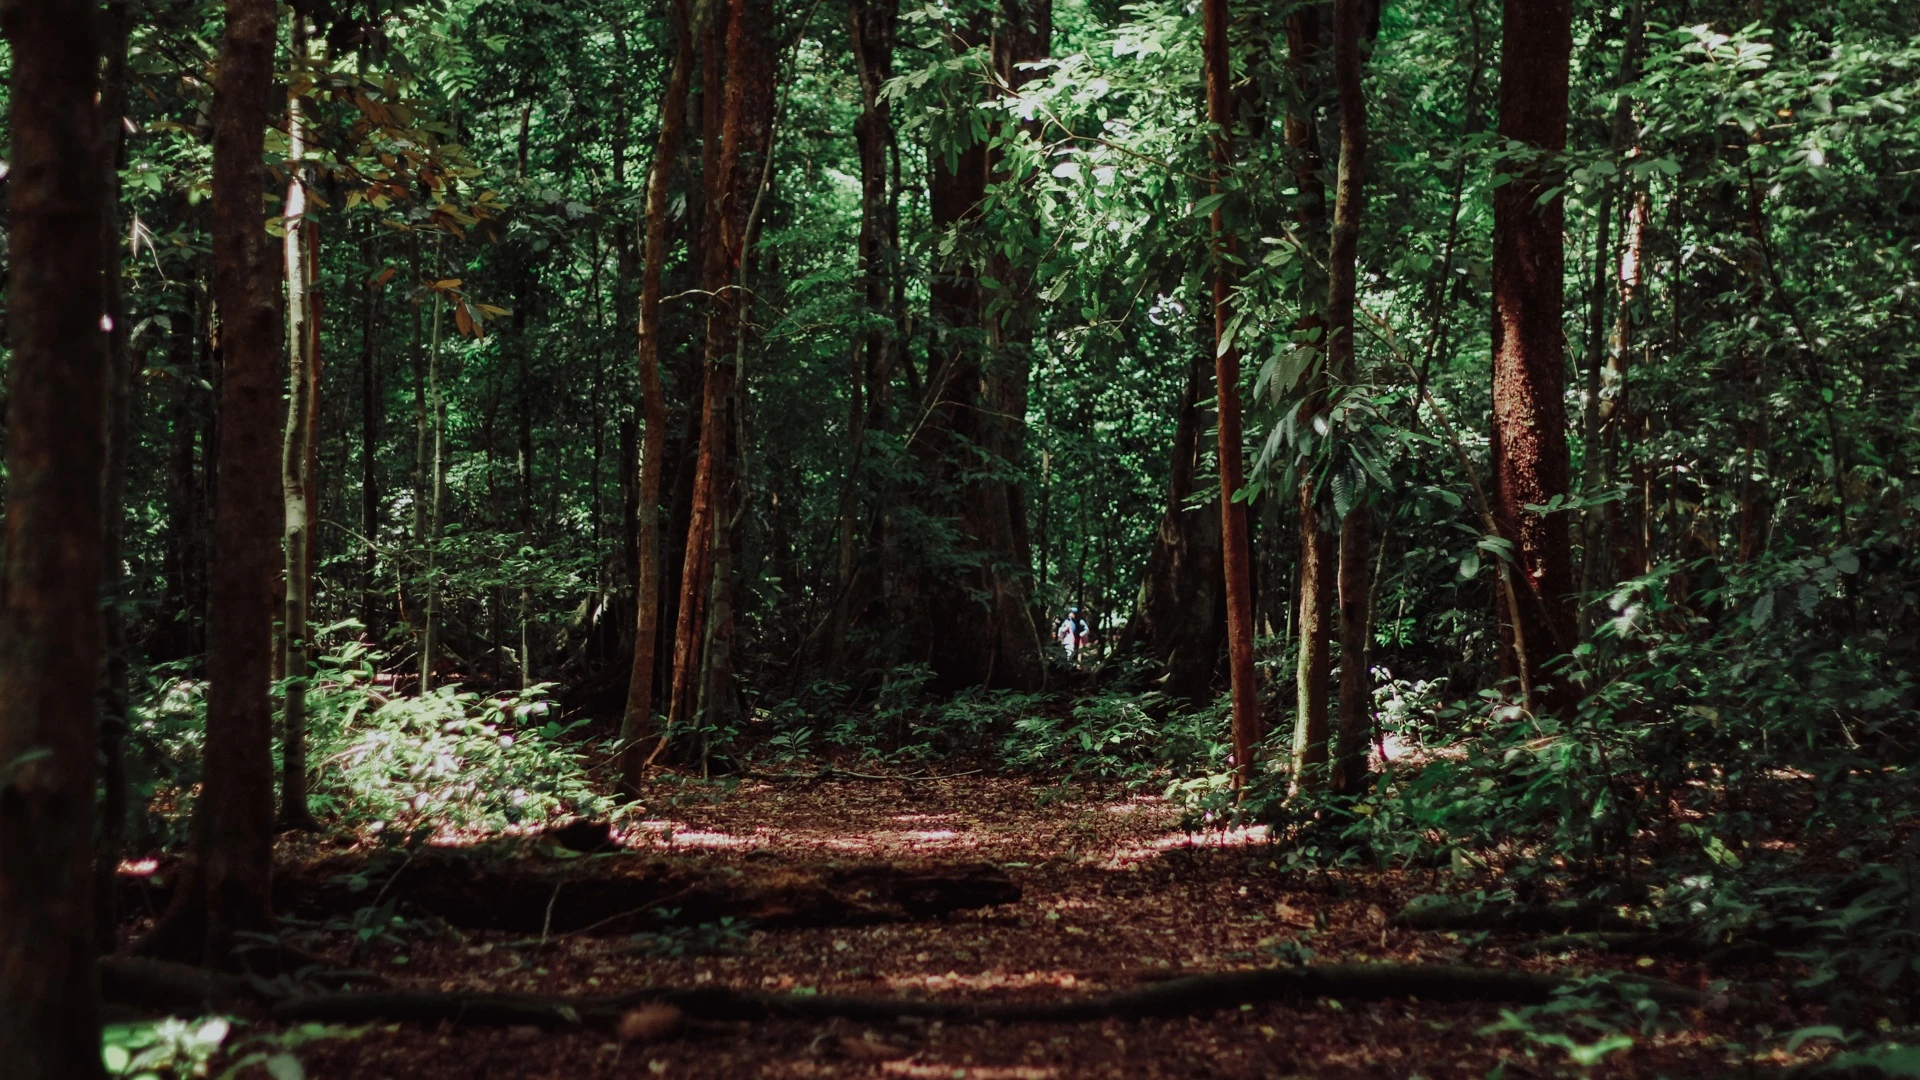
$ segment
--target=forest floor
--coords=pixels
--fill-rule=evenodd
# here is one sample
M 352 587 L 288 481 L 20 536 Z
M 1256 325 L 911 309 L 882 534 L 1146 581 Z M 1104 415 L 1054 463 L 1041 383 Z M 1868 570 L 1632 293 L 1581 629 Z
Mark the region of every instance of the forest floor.
M 843 927 L 683 931 L 663 948 L 635 951 L 627 937 L 564 936 L 529 945 L 524 934 L 473 931 L 377 944 L 365 962 L 399 988 L 603 995 L 653 986 L 728 986 L 744 990 L 988 1000 L 1055 1000 L 1135 987 L 1171 976 L 1272 964 L 1291 941 L 1323 961 L 1445 962 L 1562 973 L 1613 967 L 1703 988 L 1709 975 L 1696 961 L 1577 952 L 1524 957 L 1525 935 L 1428 932 L 1399 928 L 1391 917 L 1413 896 L 1446 888 L 1438 872 L 1284 870 L 1283 851 L 1252 831 L 1188 834 L 1166 801 L 1120 790 L 971 777 L 923 782 L 786 780 L 683 788 L 682 795 L 621 830 L 622 844 L 749 866 L 854 858 L 923 865 L 988 861 L 1004 867 L 1024 893 L 1021 901 L 926 921 Z M 308 1077 L 333 1078 L 846 1077 L 1036 1080 L 1073 1077 L 1447 1077 L 1589 1075 L 1558 1049 L 1481 1029 L 1501 1020 L 1502 1005 L 1394 1001 L 1371 1003 L 1314 1002 L 1254 1004 L 1182 1018 L 1076 1023 L 874 1025 L 842 1021 L 687 1022 L 666 1038 L 622 1040 L 603 1030 L 377 1024 L 299 1047 Z M 1763 1019 L 1782 1029 L 1796 1018 L 1677 1010 L 1664 1028 L 1607 1057 L 1593 1075 L 1637 1077 L 1749 1074 L 1729 1047 Z

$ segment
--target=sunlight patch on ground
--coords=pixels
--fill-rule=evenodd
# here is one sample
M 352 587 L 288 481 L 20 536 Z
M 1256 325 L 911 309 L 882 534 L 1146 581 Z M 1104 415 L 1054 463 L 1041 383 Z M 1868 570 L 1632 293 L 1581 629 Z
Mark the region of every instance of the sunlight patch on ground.
M 930 849 L 949 850 L 972 849 L 982 847 L 981 839 L 974 835 L 948 830 L 894 830 L 878 829 L 851 836 L 827 836 L 813 842 L 832 850 L 852 852 L 868 852 L 895 849 L 926 850 Z
M 651 820 L 638 823 L 635 832 L 648 843 L 657 841 L 667 846 L 721 849 L 753 847 L 759 846 L 759 842 L 753 838 L 721 832 L 679 828 L 676 822 L 665 820 Z
M 1013 1066 L 958 1066 L 950 1064 L 920 1063 L 909 1061 L 890 1061 L 881 1064 L 881 1074 L 888 1076 L 936 1080 L 1049 1080 L 1060 1075 L 1057 1068 L 1019 1065 Z
M 922 990 L 936 994 L 960 990 L 1024 989 L 1037 987 L 1073 989 L 1082 985 L 1079 975 L 1071 971 L 1054 970 L 1019 972 L 992 971 L 973 974 L 963 974 L 952 971 L 940 974 L 891 975 L 884 980 L 895 991 Z

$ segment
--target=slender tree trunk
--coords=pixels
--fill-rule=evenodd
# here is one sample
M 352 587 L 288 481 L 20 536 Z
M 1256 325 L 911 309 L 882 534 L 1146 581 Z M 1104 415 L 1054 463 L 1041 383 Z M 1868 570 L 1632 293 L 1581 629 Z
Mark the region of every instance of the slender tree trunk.
M 215 527 L 210 600 L 206 742 L 202 788 L 195 810 L 193 842 L 171 907 L 141 948 L 145 951 L 224 965 L 230 961 L 236 933 L 264 930 L 269 923 L 273 801 L 269 683 L 276 549 L 280 510 L 275 465 L 280 434 L 274 416 L 280 393 L 277 347 L 279 325 L 277 268 L 265 230 L 263 143 L 272 88 L 277 16 L 269 0 L 226 0 L 227 23 L 214 87 L 213 290 L 220 321 L 221 370 Z
M 103 309 L 108 327 L 107 457 L 102 500 L 102 586 L 105 658 L 99 697 L 101 797 L 95 868 L 96 941 L 110 951 L 119 916 L 113 877 L 125 846 L 130 798 L 125 746 L 130 706 L 130 661 L 126 627 L 127 587 L 124 558 L 125 491 L 130 452 L 134 349 L 130 342 L 120 254 L 119 174 L 125 159 L 125 112 L 128 87 L 128 53 L 131 17 L 127 0 L 108 0 L 98 16 L 105 61 L 100 91 L 101 162 L 103 166 L 102 209 Z
M 1333 68 L 1340 120 L 1339 134 L 1340 152 L 1329 257 L 1327 366 L 1335 382 L 1350 385 L 1357 379 L 1355 325 L 1358 243 L 1363 206 L 1368 133 L 1363 81 L 1363 40 L 1368 22 L 1368 0 L 1333 0 Z M 1364 786 L 1372 724 L 1371 677 L 1368 669 L 1370 504 L 1356 491 L 1340 525 L 1338 587 L 1340 653 L 1339 724 L 1332 755 L 1332 788 L 1343 794 L 1355 794 Z
M 1227 228 L 1225 209 L 1216 206 L 1211 219 L 1213 271 L 1212 297 L 1215 331 L 1218 452 L 1221 487 L 1222 543 L 1232 704 L 1232 731 L 1236 783 L 1244 787 L 1252 778 L 1255 753 L 1263 734 L 1253 652 L 1253 630 L 1246 506 L 1240 498 L 1244 485 L 1239 351 L 1230 340 L 1237 327 L 1231 302 L 1233 258 L 1238 244 Z M 1221 193 L 1233 164 L 1232 129 L 1234 124 L 1227 0 L 1203 0 L 1204 56 L 1209 122 L 1213 129 L 1213 192 Z
M 1637 256 L 1632 250 L 1637 237 L 1644 237 L 1644 227 L 1630 225 L 1627 248 L 1616 261 L 1610 240 L 1616 195 L 1624 187 L 1632 192 L 1632 182 L 1624 172 L 1604 185 L 1597 208 L 1593 276 L 1589 292 L 1583 435 L 1583 495 L 1594 497 L 1612 475 L 1603 446 L 1602 425 L 1611 411 L 1608 406 L 1606 318 L 1608 293 L 1615 290 L 1615 273 L 1633 259 L 1637 271 Z M 1616 82 L 1618 92 L 1609 145 L 1616 161 L 1626 152 L 1633 139 L 1632 103 L 1624 89 L 1637 78 L 1638 56 L 1644 31 L 1644 0 L 1633 0 L 1628 12 L 1621 58 Z M 1606 569 L 1606 506 L 1588 506 L 1582 510 L 1582 545 L 1577 622 L 1578 636 L 1585 641 L 1591 630 L 1588 605 L 1589 593 L 1601 587 Z M 1638 216 L 1639 204 L 1633 202 L 1633 213 Z M 1622 288 L 1622 317 L 1626 297 Z
M 437 551 L 443 526 L 444 456 L 446 405 L 439 381 L 439 371 L 445 303 L 445 294 L 435 290 L 428 352 L 426 388 L 429 417 L 431 451 L 428 463 L 430 488 L 424 544 L 425 595 L 419 677 L 421 695 L 432 690 L 433 666 L 438 652 L 439 618 L 439 586 L 437 566 Z
M 639 454 L 636 625 L 627 698 L 621 733 L 625 745 L 620 764 L 623 792 L 637 795 L 645 761 L 643 744 L 653 733 L 653 693 L 660 614 L 661 567 L 660 506 L 668 416 L 660 369 L 662 279 L 668 250 L 667 222 L 672 173 L 679 158 L 695 56 L 694 41 L 705 15 L 706 0 L 700 0 L 690 13 L 684 3 L 678 4 L 675 56 L 661 107 L 659 136 L 648 180 L 645 209 L 645 244 L 638 323 L 638 363 L 644 430 Z
M 1525 508 L 1569 495 L 1569 462 L 1566 438 L 1564 351 L 1562 324 L 1564 264 L 1564 200 L 1557 192 L 1542 201 L 1556 182 L 1544 162 L 1509 165 L 1516 178 L 1495 189 L 1493 263 L 1493 512 L 1502 536 L 1513 545 L 1519 610 L 1507 612 L 1516 632 L 1524 636 L 1525 661 L 1509 653 L 1510 670 L 1525 664 L 1525 683 L 1538 691 L 1547 683 L 1547 663 L 1574 645 L 1573 581 L 1566 511 L 1540 515 Z M 1536 152 L 1559 154 L 1566 142 L 1571 31 L 1571 0 L 1506 0 L 1504 11 L 1499 134 Z M 1556 708 L 1567 701 L 1564 688 L 1545 700 Z
M 106 463 L 108 342 L 102 331 L 107 155 L 99 109 L 101 42 L 95 7 L 89 0 L 6 0 L 0 15 L 13 54 L 9 99 L 9 337 L 5 545 L 0 571 L 0 880 L 0 1059 L 10 1079 L 83 1080 L 101 1076 L 99 999 L 94 964 L 92 884 L 96 713 L 104 626 L 98 614 L 102 563 L 102 485 Z
M 1293 735 L 1292 764 L 1296 786 L 1311 788 L 1324 781 L 1330 750 L 1331 660 L 1337 568 L 1335 538 L 1323 511 L 1324 500 L 1317 477 L 1303 474 L 1298 493 L 1300 516 L 1295 725 Z M 1314 120 L 1324 36 L 1324 4 L 1295 9 L 1287 18 L 1289 53 L 1287 66 L 1295 95 L 1285 118 L 1285 130 L 1299 199 L 1296 214 L 1303 242 L 1314 247 L 1326 230 L 1326 200 L 1318 126 Z M 1301 417 L 1311 420 L 1326 411 L 1329 376 L 1327 363 L 1316 364 L 1307 377 Z M 1314 348 L 1325 349 L 1328 327 L 1323 310 L 1309 310 L 1298 322 L 1298 331 Z M 1310 300 L 1317 295 L 1310 272 L 1302 291 Z
M 281 639 L 286 686 L 282 719 L 282 796 L 278 824 L 283 828 L 310 830 L 318 827 L 308 808 L 305 742 L 307 680 L 310 662 L 309 571 L 314 506 L 314 444 L 317 428 L 320 355 L 316 284 L 319 223 L 310 217 L 305 158 L 307 132 L 302 87 L 308 50 L 304 11 L 296 6 L 292 19 L 291 49 L 295 84 L 288 95 L 288 180 L 284 210 L 287 348 L 289 361 L 287 422 L 282 446 L 281 479 L 284 512 L 285 602 Z
M 378 642 L 382 638 L 376 582 L 378 563 L 377 539 L 379 534 L 378 446 L 381 405 L 377 367 L 377 338 L 378 304 L 383 295 L 377 253 L 370 223 L 368 234 L 362 245 L 362 260 L 369 276 L 363 284 L 360 370 L 361 382 L 361 500 L 363 543 L 361 575 L 361 620 L 369 639 Z

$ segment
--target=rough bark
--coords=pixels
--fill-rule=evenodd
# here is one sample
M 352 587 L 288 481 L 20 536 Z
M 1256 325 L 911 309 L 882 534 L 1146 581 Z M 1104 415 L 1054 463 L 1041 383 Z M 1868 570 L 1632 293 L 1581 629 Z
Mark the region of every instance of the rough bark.
M 1494 191 L 1493 304 L 1493 512 L 1502 536 L 1514 546 L 1517 607 L 1507 615 L 1524 639 L 1524 662 L 1511 649 L 1506 656 L 1510 670 L 1524 663 L 1526 682 L 1537 690 L 1547 686 L 1547 663 L 1573 646 L 1575 633 L 1567 511 L 1541 515 L 1525 509 L 1570 493 L 1564 397 L 1564 199 L 1559 195 L 1540 201 L 1556 182 L 1548 162 L 1535 158 L 1505 165 L 1514 178 Z M 1570 0 L 1507 0 L 1504 9 L 1499 134 L 1537 154 L 1556 154 L 1565 148 L 1572 35 Z M 1543 699 L 1556 708 L 1564 699 L 1564 691 Z
M 101 41 L 95 5 L 87 0 L 6 0 L 0 18 L 13 53 L 9 103 L 8 396 L 4 562 L 0 562 L 0 1003 L 0 1057 L 8 1076 L 28 1080 L 84 1079 L 101 1076 L 99 999 L 94 962 L 92 875 L 97 690 L 101 676 L 102 485 L 107 449 L 108 339 L 103 333 L 106 154 L 99 109 Z
M 311 660 L 309 619 L 312 524 L 317 505 L 314 496 L 314 467 L 319 409 L 320 326 L 317 285 L 319 223 L 310 216 L 306 167 L 307 106 L 301 85 L 308 51 L 304 14 L 297 6 L 291 21 L 291 50 L 296 70 L 288 98 L 288 181 L 283 209 L 288 369 L 287 419 L 282 443 L 281 476 L 285 594 L 281 636 L 283 677 L 287 680 L 282 713 L 282 792 L 278 823 L 282 828 L 317 829 L 308 806 L 306 756 L 306 684 Z
M 1329 269 L 1327 366 L 1335 382 L 1351 385 L 1357 378 L 1355 317 L 1360 223 L 1363 211 L 1367 145 L 1367 109 L 1362 81 L 1363 39 L 1369 19 L 1370 0 L 1335 0 L 1333 10 L 1333 66 L 1339 116 L 1339 161 L 1328 265 Z M 1368 666 L 1369 604 L 1369 536 L 1372 507 L 1357 491 L 1341 522 L 1339 539 L 1338 600 L 1340 651 L 1339 722 L 1331 754 L 1333 791 L 1355 794 L 1365 782 L 1372 721 L 1372 684 Z
M 719 151 L 707 185 L 713 240 L 707 251 L 705 276 L 712 296 L 707 317 L 699 441 L 676 627 L 673 679 L 667 729 L 654 752 L 666 746 L 668 734 L 692 722 L 703 698 L 715 704 L 708 665 L 710 637 L 731 629 L 725 618 L 708 619 L 711 612 L 728 613 L 731 585 L 726 558 L 716 559 L 717 546 L 730 543 L 734 469 L 730 422 L 746 297 L 739 285 L 771 135 L 774 72 L 768 38 L 771 13 L 766 0 L 729 0 L 725 41 L 726 77 Z
M 281 522 L 276 467 L 278 459 L 278 275 L 265 227 L 263 144 L 271 92 L 276 25 L 274 5 L 266 0 L 230 0 L 214 89 L 213 290 L 220 320 L 221 370 L 214 540 L 208 637 L 208 691 L 203 786 L 195 811 L 187 877 L 168 912 L 143 945 L 148 952 L 224 964 L 237 932 L 259 930 L 269 923 L 273 805 L 269 682 L 276 539 Z
M 1134 609 L 1116 653 L 1136 653 L 1155 660 L 1165 671 L 1161 685 L 1170 693 L 1192 701 L 1210 700 L 1226 638 L 1225 587 L 1220 530 L 1222 518 L 1215 505 L 1189 507 L 1203 459 L 1202 435 L 1214 423 L 1212 410 L 1200 408 L 1203 400 L 1211 396 L 1213 322 L 1208 311 L 1202 337 L 1204 347 L 1195 350 L 1181 400 L 1170 467 L 1166 506 L 1159 523 Z
M 659 638 L 661 573 L 660 502 L 666 445 L 667 405 L 660 374 L 662 279 L 668 247 L 667 221 L 672 171 L 679 157 L 693 67 L 695 32 L 703 20 L 707 0 L 698 0 L 692 13 L 681 3 L 677 10 L 676 53 L 661 107 L 659 136 L 648 180 L 645 209 L 645 244 L 638 323 L 638 364 L 644 429 L 639 454 L 637 505 L 636 631 L 621 736 L 626 744 L 619 762 L 623 791 L 634 795 L 642 778 L 647 738 L 653 734 L 654 671 Z
M 1212 287 L 1217 402 L 1217 451 L 1221 489 L 1221 531 L 1232 708 L 1232 732 L 1236 782 L 1243 786 L 1251 779 L 1256 749 L 1263 733 L 1253 649 L 1253 619 L 1246 506 L 1240 497 L 1245 484 L 1240 388 L 1240 355 L 1230 338 L 1236 328 L 1231 300 L 1236 239 L 1227 229 L 1224 208 L 1216 206 L 1211 218 L 1213 272 Z M 1204 35 L 1203 49 L 1209 123 L 1212 128 L 1213 193 L 1220 194 L 1233 163 L 1232 130 L 1234 122 L 1227 0 L 1204 0 L 1202 11 Z

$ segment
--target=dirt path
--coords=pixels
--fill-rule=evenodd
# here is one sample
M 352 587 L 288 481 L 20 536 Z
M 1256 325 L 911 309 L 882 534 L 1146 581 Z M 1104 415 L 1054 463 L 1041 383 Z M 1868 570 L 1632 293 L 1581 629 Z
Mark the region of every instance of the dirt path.
M 980 999 L 1049 999 L 1131 987 L 1173 974 L 1273 963 L 1277 950 L 1308 948 L 1321 960 L 1461 961 L 1519 967 L 1609 964 L 1700 986 L 1703 973 L 1684 963 L 1590 956 L 1520 961 L 1490 943 L 1394 928 L 1388 918 L 1408 896 L 1433 888 L 1425 872 L 1312 874 L 1284 869 L 1284 852 L 1245 832 L 1196 838 L 1180 832 L 1178 812 L 1155 798 L 971 778 L 910 785 L 868 781 L 746 783 L 721 799 L 687 788 L 623 830 L 628 846 L 707 852 L 714 860 L 778 861 L 856 856 L 906 861 L 993 861 L 1006 867 L 1025 892 L 1022 902 L 929 923 L 773 931 L 688 930 L 633 948 L 625 938 L 574 937 L 532 947 L 499 933 L 379 944 L 370 964 L 403 987 L 598 994 L 664 984 Z M 1504 1059 L 1509 1076 L 1576 1074 L 1557 1049 L 1527 1054 L 1518 1038 L 1477 1035 L 1500 1008 L 1397 1002 L 1350 1005 L 1325 1000 L 1297 1006 L 1266 1004 L 1186 1019 L 1076 1025 L 896 1026 L 790 1021 L 689 1026 L 668 1040 L 622 1043 L 604 1033 L 376 1026 L 353 1040 L 311 1042 L 299 1051 L 310 1076 L 332 1080 L 641 1077 L 921 1077 L 957 1080 L 1037 1080 L 1073 1077 L 1482 1077 Z M 1723 1020 L 1696 1015 L 1691 1028 L 1648 1037 L 1607 1061 L 1605 1076 L 1698 1076 L 1725 1068 Z

